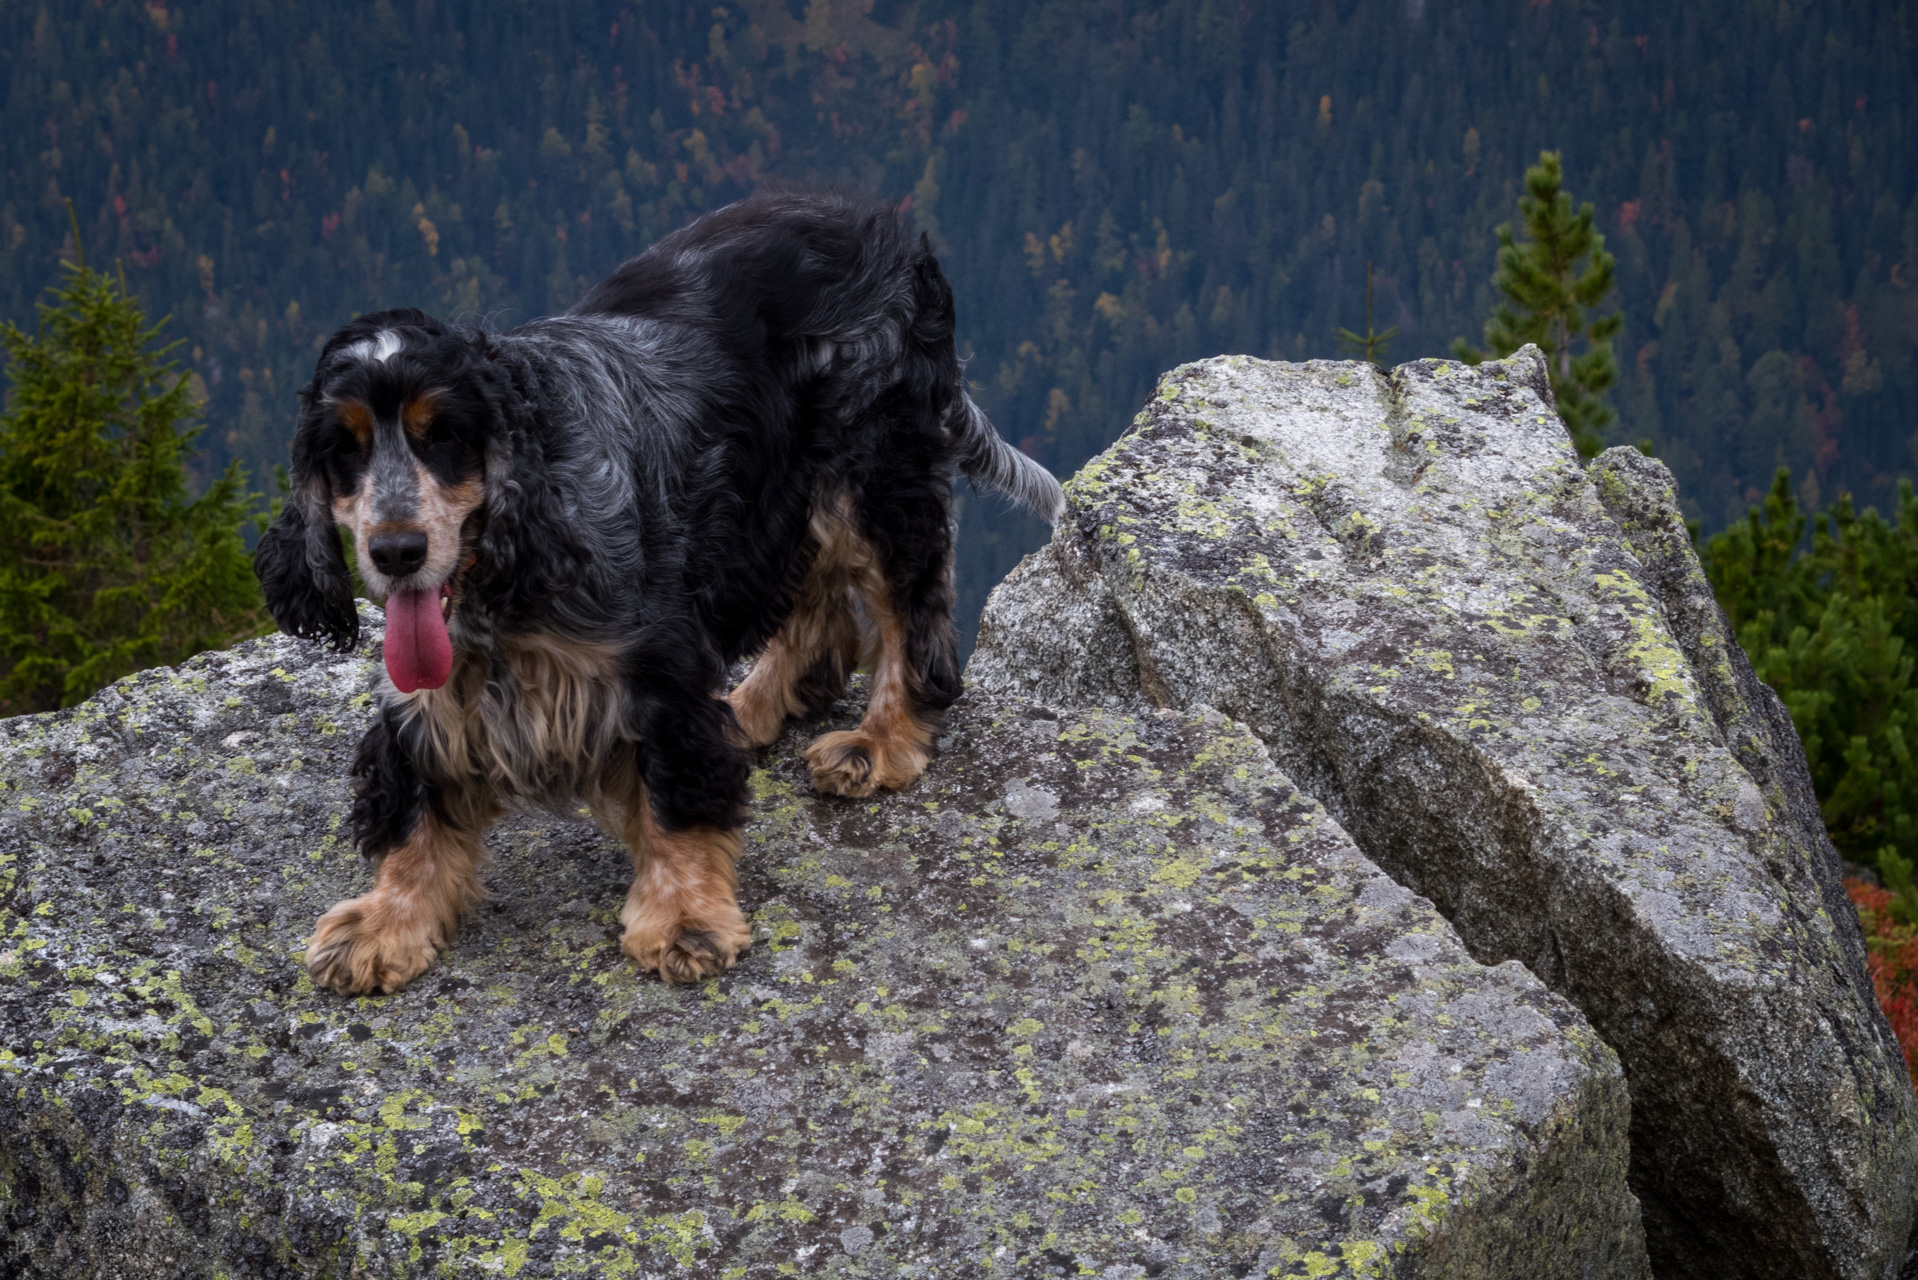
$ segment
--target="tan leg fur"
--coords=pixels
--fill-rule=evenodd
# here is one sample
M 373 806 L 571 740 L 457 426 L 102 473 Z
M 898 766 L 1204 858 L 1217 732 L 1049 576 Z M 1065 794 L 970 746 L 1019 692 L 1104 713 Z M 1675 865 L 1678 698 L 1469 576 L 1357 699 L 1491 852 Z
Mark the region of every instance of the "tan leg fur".
M 932 730 L 914 707 L 908 680 L 904 627 L 891 608 L 883 582 L 874 591 L 861 593 L 868 612 L 877 624 L 879 641 L 866 716 L 855 730 L 827 733 L 814 740 L 806 752 L 815 788 L 823 792 L 857 798 L 871 795 L 877 789 L 900 789 L 917 779 L 926 767 Z
M 876 559 L 869 544 L 854 531 L 849 504 L 843 499 L 814 510 L 809 531 L 818 548 L 792 611 L 745 678 L 727 698 L 735 713 L 741 744 L 755 748 L 769 745 L 779 737 L 786 720 L 812 711 L 801 685 L 824 669 L 836 667 L 836 678 L 825 681 L 837 687 L 859 662 L 861 640 L 851 607 L 854 584 L 877 576 Z
M 667 984 L 696 982 L 729 969 L 751 942 L 751 933 L 736 901 L 736 863 L 740 850 L 740 831 L 705 827 L 669 832 L 659 824 L 641 787 L 635 812 L 628 814 L 626 835 L 636 873 L 622 912 L 622 949 L 643 968 L 657 971 Z
M 848 589 L 835 575 L 815 568 L 792 612 L 740 685 L 727 697 L 738 723 L 740 744 L 757 749 L 777 740 L 787 719 L 804 715 L 809 709 L 800 693 L 800 682 L 823 663 L 838 662 L 846 673 L 857 663 L 859 638 L 844 595 Z
M 378 989 L 391 994 L 431 966 L 441 948 L 451 940 L 463 910 L 484 895 L 476 875 L 485 858 L 478 836 L 445 828 L 429 810 L 406 843 L 383 856 L 377 867 L 375 888 L 367 894 L 338 903 L 321 917 L 305 951 L 308 969 L 317 983 L 353 995 Z
M 872 690 L 867 713 L 858 729 L 821 735 L 806 750 L 817 790 L 855 798 L 908 785 L 925 770 L 931 728 L 917 712 L 910 690 L 903 624 L 894 611 L 877 553 L 858 531 L 850 503 L 843 498 L 815 509 L 810 530 L 819 547 L 794 611 L 730 699 L 744 744 L 757 747 L 776 741 L 786 719 L 809 711 L 799 685 L 818 665 L 836 658 L 849 671 L 859 647 L 846 593 L 856 592 L 876 633 Z
M 826 529 L 834 559 L 860 600 L 876 633 L 871 690 L 867 712 L 857 729 L 824 734 L 811 743 L 806 752 L 816 790 L 854 798 L 868 796 L 878 789 L 899 789 L 917 779 L 927 765 L 931 730 L 917 711 L 910 691 L 904 624 L 892 607 L 891 594 L 873 547 L 856 530 L 848 504 L 842 502 L 832 509 L 830 520 L 815 519 L 814 530 Z

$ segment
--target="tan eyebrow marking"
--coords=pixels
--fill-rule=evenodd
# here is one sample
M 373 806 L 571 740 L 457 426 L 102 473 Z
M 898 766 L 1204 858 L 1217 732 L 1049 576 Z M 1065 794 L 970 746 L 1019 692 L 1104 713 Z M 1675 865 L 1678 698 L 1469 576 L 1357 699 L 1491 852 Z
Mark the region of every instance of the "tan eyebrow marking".
M 330 402 L 339 422 L 349 430 L 362 445 L 366 444 L 371 436 L 373 428 L 373 416 L 368 406 L 359 400 L 342 400 Z
M 401 418 L 406 432 L 416 438 L 423 436 L 435 416 L 440 396 L 439 391 L 429 391 L 408 397 L 403 404 Z

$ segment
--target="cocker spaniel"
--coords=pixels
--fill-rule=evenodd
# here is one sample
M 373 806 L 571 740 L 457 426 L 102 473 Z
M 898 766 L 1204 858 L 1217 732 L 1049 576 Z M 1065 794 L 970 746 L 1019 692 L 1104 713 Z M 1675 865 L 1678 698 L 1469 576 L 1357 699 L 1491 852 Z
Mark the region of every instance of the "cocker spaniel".
M 376 867 L 374 888 L 325 912 L 306 949 L 315 980 L 344 992 L 395 991 L 429 967 L 480 890 L 484 829 L 508 808 L 587 806 L 630 846 L 635 874 L 622 914 L 624 951 L 669 982 L 693 982 L 727 969 L 751 940 L 734 888 L 753 748 L 774 742 L 786 720 L 825 708 L 861 662 L 872 664 L 870 704 L 858 728 L 819 736 L 806 752 L 818 790 L 852 798 L 911 783 L 926 767 L 933 721 L 959 695 L 949 505 L 955 470 L 1053 520 L 1064 504 L 1055 478 L 1002 440 L 966 392 L 954 346 L 953 296 L 925 237 L 913 237 L 895 210 L 838 194 L 790 193 L 754 197 L 701 218 L 620 267 L 569 312 L 499 334 L 442 323 L 415 309 L 385 311 L 352 321 L 323 348 L 292 446 L 291 496 L 254 556 L 269 608 L 286 632 L 348 649 L 359 639 L 353 585 L 339 530 L 348 531 L 367 588 L 387 599 L 378 712 L 353 765 L 353 836 Z M 725 696 L 731 665 L 756 653 L 748 678 Z

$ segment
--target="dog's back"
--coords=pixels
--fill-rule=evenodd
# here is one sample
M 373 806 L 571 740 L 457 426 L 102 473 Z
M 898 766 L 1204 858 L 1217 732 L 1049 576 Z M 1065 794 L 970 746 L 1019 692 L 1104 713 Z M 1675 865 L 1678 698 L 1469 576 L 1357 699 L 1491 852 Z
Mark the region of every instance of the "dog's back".
M 915 513 L 906 523 L 943 523 L 949 475 L 965 458 L 960 366 L 953 345 L 953 297 L 929 245 L 889 206 L 837 193 L 803 192 L 761 195 L 710 214 L 667 237 L 600 283 L 568 314 L 573 321 L 630 320 L 699 375 L 697 393 L 684 440 L 690 465 L 678 480 L 687 580 L 727 659 L 759 647 L 778 626 L 805 570 L 806 531 L 820 501 L 873 491 Z M 919 541 L 924 531 L 901 529 L 900 536 Z
M 798 377 L 822 372 L 835 361 L 858 360 L 860 345 L 871 344 L 896 359 L 900 342 L 916 339 L 928 355 L 943 347 L 949 360 L 953 315 L 951 295 L 929 246 L 906 229 L 898 212 L 886 206 L 839 193 L 769 193 L 728 206 L 673 233 L 593 287 L 571 314 L 629 316 L 695 326 L 717 338 L 734 358 Z
M 1058 483 L 1044 468 L 1007 444 L 965 392 L 954 344 L 954 297 L 925 236 L 912 234 L 901 211 L 877 202 L 837 192 L 796 191 L 764 193 L 702 217 L 623 265 L 581 299 L 572 315 L 644 318 L 701 331 L 725 351 L 733 368 L 751 370 L 763 384 L 746 393 L 755 401 L 787 401 L 802 413 L 821 412 L 838 426 L 827 455 L 846 453 L 845 430 L 864 435 L 919 426 L 921 462 L 942 470 L 957 464 L 979 488 L 1000 492 L 1050 521 L 1057 519 L 1065 503 Z

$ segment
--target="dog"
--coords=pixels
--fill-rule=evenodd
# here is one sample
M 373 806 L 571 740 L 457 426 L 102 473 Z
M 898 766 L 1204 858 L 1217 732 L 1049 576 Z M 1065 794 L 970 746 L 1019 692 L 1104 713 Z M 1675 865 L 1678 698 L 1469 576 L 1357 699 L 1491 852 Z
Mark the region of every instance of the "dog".
M 347 650 L 359 641 L 355 593 L 340 530 L 371 593 L 387 601 L 377 712 L 352 764 L 351 832 L 376 871 L 373 889 L 324 912 L 305 957 L 316 983 L 348 993 L 396 991 L 431 965 L 480 889 L 484 830 L 506 810 L 586 806 L 629 846 L 635 874 L 621 914 L 623 951 L 670 984 L 699 981 L 728 969 L 751 941 L 735 878 L 753 751 L 841 696 L 855 667 L 871 663 L 869 706 L 856 729 L 819 736 L 806 751 L 815 788 L 849 798 L 907 786 L 925 770 L 934 724 L 961 691 L 953 617 L 951 493 L 956 471 L 1056 522 L 1065 501 L 1055 478 L 1003 440 L 967 394 L 954 345 L 954 299 L 929 243 L 890 208 L 841 194 L 793 192 L 756 196 L 698 219 L 618 268 L 569 311 L 501 334 L 442 323 L 415 309 L 381 311 L 349 322 L 322 349 L 291 446 L 290 494 L 253 560 L 269 610 L 285 632 Z M 727 695 L 733 664 L 756 654 L 748 676 Z

